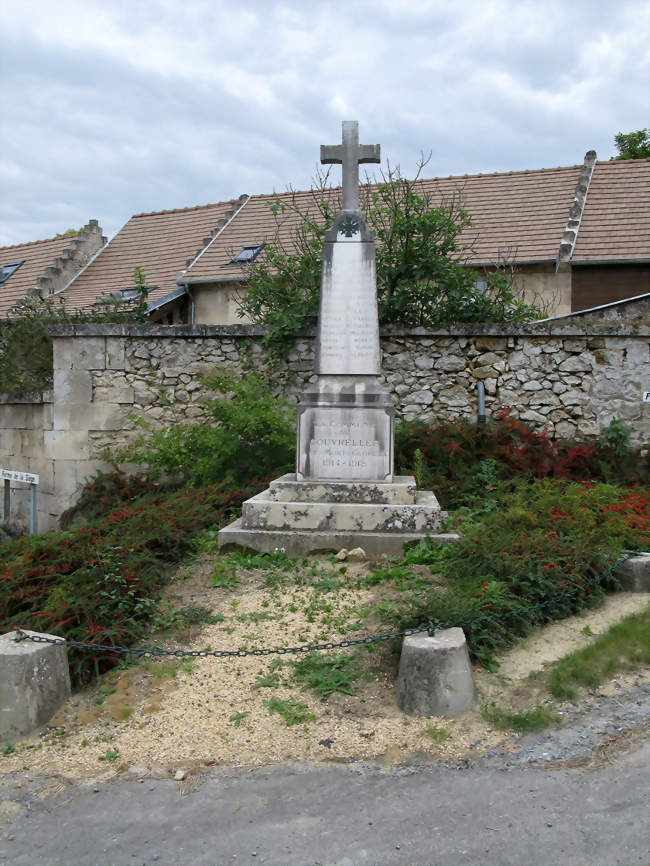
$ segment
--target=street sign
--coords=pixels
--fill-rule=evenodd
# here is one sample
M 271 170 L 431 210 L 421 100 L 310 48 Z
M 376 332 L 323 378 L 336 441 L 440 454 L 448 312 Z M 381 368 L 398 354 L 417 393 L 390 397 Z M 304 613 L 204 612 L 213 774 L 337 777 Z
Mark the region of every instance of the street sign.
M 39 476 L 35 474 L 5 469 L 0 469 L 0 478 L 11 481 L 18 481 L 33 484 L 39 484 Z

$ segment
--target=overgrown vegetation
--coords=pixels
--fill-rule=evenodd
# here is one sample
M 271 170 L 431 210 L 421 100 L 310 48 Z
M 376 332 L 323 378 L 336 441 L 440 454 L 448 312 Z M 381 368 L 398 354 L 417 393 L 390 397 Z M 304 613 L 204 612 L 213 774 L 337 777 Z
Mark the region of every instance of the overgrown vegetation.
M 25 536 L 0 547 L 0 622 L 5 630 L 17 626 L 48 632 L 75 641 L 113 646 L 134 646 L 153 626 L 188 625 L 193 621 L 205 621 L 205 613 L 187 610 L 177 618 L 161 616 L 157 608 L 160 589 L 166 580 L 169 566 L 179 562 L 191 552 L 193 538 L 204 528 L 225 523 L 246 497 L 258 491 L 259 487 L 237 488 L 211 485 L 198 490 L 187 488 L 172 492 L 162 489 L 132 500 L 130 481 L 119 475 L 105 477 L 108 482 L 104 491 L 97 481 L 92 483 L 95 495 L 107 503 L 103 516 L 75 529 L 35 536 Z M 69 656 L 72 679 L 76 686 L 116 664 L 121 658 L 113 653 L 94 654 L 71 650 Z
M 517 288 L 514 273 L 506 264 L 494 270 L 480 272 L 468 265 L 471 250 L 462 242 L 461 232 L 472 224 L 458 197 L 441 202 L 422 188 L 418 178 L 426 163 L 421 161 L 414 180 L 404 179 L 398 170 L 391 170 L 379 185 L 367 185 L 362 189 L 361 206 L 365 219 L 375 235 L 378 303 L 380 322 L 425 327 L 453 322 L 522 321 L 541 317 L 538 308 L 524 302 Z M 274 238 L 250 265 L 246 295 L 240 299 L 240 314 L 268 327 L 267 342 L 278 347 L 286 346 L 297 331 L 316 324 L 319 303 L 324 232 L 333 222 L 340 206 L 337 192 L 328 188 L 325 174 L 309 197 L 295 193 L 270 204 L 276 225 Z
M 495 654 L 530 632 L 534 626 L 564 617 L 601 601 L 605 592 L 618 588 L 613 568 L 622 549 L 641 549 L 650 542 L 650 497 L 638 488 L 622 488 L 601 483 L 582 483 L 549 479 L 534 481 L 521 479 L 495 486 L 478 509 L 461 509 L 456 520 L 464 536 L 458 543 L 447 548 L 420 546 L 409 553 L 407 563 L 434 563 L 442 585 L 404 580 L 405 560 L 397 560 L 390 566 L 384 566 L 378 576 L 385 581 L 393 581 L 391 570 L 396 570 L 395 586 L 400 598 L 383 602 L 380 612 L 385 623 L 399 629 L 430 621 L 439 626 L 463 625 L 472 657 L 486 666 L 493 667 Z
M 580 443 L 554 442 L 504 413 L 481 430 L 464 422 L 430 427 L 414 423 L 401 425 L 396 439 L 399 472 L 414 471 L 421 486 L 434 488 L 444 507 L 454 509 L 454 525 L 462 531 L 462 541 L 448 546 L 421 544 L 397 559 L 376 567 L 364 578 L 363 588 L 382 585 L 381 601 L 373 608 L 343 598 L 351 585 L 347 566 L 336 563 L 326 570 L 306 560 L 299 568 L 280 551 L 267 555 L 238 552 L 221 558 L 212 575 L 213 586 L 235 591 L 241 569 L 262 569 L 264 586 L 273 592 L 295 583 L 307 628 L 318 642 L 382 623 L 397 630 L 426 623 L 463 625 L 473 658 L 490 667 L 496 654 L 537 625 L 597 603 L 606 591 L 617 588 L 612 566 L 622 549 L 639 549 L 650 544 L 650 501 L 645 486 L 649 459 L 630 449 L 627 431 L 616 421 L 599 438 Z M 273 397 L 261 377 L 250 376 L 240 381 L 225 376 L 212 379 L 215 394 L 208 404 L 210 423 L 145 432 L 130 454 L 147 469 L 139 478 L 118 472 L 100 474 L 87 484 L 76 507 L 62 517 L 62 532 L 0 541 L 0 623 L 5 629 L 17 625 L 89 643 L 131 647 L 154 630 L 218 621 L 205 608 L 161 609 L 157 601 L 171 565 L 216 548 L 217 529 L 233 517 L 244 499 L 259 491 L 291 462 L 295 432 L 289 407 Z M 295 666 L 296 681 L 326 697 L 336 691 L 352 694 L 358 670 L 353 656 L 307 656 Z M 78 685 L 120 660 L 117 654 L 94 655 L 71 652 L 73 682 Z M 251 625 L 251 645 L 260 638 L 256 626 L 278 614 L 272 609 L 235 615 Z M 269 672 L 279 681 L 279 670 Z
M 289 470 L 293 464 L 295 445 L 295 410 L 280 396 L 273 392 L 267 379 L 251 370 L 243 377 L 231 371 L 205 377 L 205 386 L 217 393 L 214 398 L 204 401 L 205 418 L 202 424 L 180 423 L 159 429 L 142 422 L 143 433 L 135 443 L 120 454 L 121 458 L 147 467 L 147 476 L 157 480 L 162 478 L 197 487 L 226 480 L 233 483 L 247 483 L 252 478 L 275 476 Z
M 629 433 L 617 418 L 597 437 L 575 440 L 552 440 L 545 431 L 537 432 L 511 414 L 509 410 L 504 410 L 483 428 L 463 419 L 454 422 L 434 425 L 416 421 L 397 425 L 395 437 L 395 460 L 401 471 L 414 474 L 420 487 L 434 490 L 445 507 L 453 509 L 471 504 L 488 503 L 494 498 L 491 494 L 501 485 L 515 478 L 561 478 L 580 481 L 601 481 L 620 484 L 647 484 L 650 473 L 650 456 L 629 447 Z
M 134 299 L 126 301 L 110 296 L 92 312 L 68 311 L 62 299 L 31 297 L 20 303 L 8 319 L 0 320 L 0 392 L 30 392 L 44 390 L 52 387 L 52 340 L 48 333 L 51 328 L 89 323 L 143 323 L 147 321 L 147 295 L 146 276 L 141 268 L 136 267 L 134 274 Z

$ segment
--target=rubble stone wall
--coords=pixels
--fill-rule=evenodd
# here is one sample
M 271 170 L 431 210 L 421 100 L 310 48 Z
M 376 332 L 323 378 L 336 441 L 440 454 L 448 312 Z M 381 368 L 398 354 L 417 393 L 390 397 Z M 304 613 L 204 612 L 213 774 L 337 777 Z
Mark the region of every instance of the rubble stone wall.
M 559 437 L 597 434 L 614 418 L 620 418 L 631 431 L 635 445 L 650 441 L 650 404 L 643 403 L 643 391 L 650 391 L 650 330 L 646 299 L 639 305 L 525 325 L 466 325 L 443 330 L 385 329 L 382 336 L 383 368 L 399 417 L 445 422 L 460 417 L 477 418 L 477 383 L 485 385 L 487 416 L 507 407 L 522 419 Z M 241 369 L 245 357 L 260 369 L 267 365 L 262 329 L 255 326 L 178 326 L 149 328 L 112 325 L 83 325 L 59 329 L 54 336 L 54 385 L 51 395 L 30 395 L 26 398 L 4 397 L 0 409 L 0 463 L 6 468 L 39 473 L 39 529 L 51 528 L 62 511 L 72 503 L 84 479 L 100 469 L 108 470 L 107 451 L 113 452 L 138 436 L 137 417 L 162 426 L 180 420 L 199 421 L 203 415 L 204 375 L 226 367 Z M 313 374 L 314 336 L 300 336 L 284 365 L 285 382 L 277 387 L 295 400 Z

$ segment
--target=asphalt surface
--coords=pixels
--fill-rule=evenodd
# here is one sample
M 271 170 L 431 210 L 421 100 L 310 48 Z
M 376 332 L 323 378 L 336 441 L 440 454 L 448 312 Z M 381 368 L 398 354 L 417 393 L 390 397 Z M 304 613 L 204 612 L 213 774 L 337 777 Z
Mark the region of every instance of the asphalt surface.
M 649 809 L 650 743 L 644 741 L 592 769 L 542 769 L 531 766 L 409 767 L 391 771 L 360 765 L 317 767 L 299 765 L 247 772 L 215 771 L 190 793 L 181 795 L 182 783 L 169 780 L 119 778 L 100 785 L 65 785 L 54 797 L 39 797 L 44 779 L 14 776 L 4 778 L 1 795 L 17 810 L 0 830 L 0 863 L 14 866 L 68 864 L 112 866 L 167 864 L 280 864 L 284 866 L 356 866 L 360 864 L 419 866 L 454 864 L 540 864 L 626 866 L 650 863 Z
M 374 763 L 322 766 L 295 764 L 247 771 L 204 766 L 177 782 L 162 767 L 152 773 L 143 768 L 102 783 L 83 783 L 26 772 L 0 776 L 0 864 L 15 866 L 120 866 L 258 864 L 285 866 L 448 866 L 522 866 L 631 866 L 650 863 L 650 679 L 644 671 L 624 689 L 615 682 L 612 695 L 593 693 L 565 707 L 562 725 L 538 734 L 512 740 L 502 753 L 493 751 L 449 765 L 431 763 L 431 757 L 414 755 L 392 771 Z

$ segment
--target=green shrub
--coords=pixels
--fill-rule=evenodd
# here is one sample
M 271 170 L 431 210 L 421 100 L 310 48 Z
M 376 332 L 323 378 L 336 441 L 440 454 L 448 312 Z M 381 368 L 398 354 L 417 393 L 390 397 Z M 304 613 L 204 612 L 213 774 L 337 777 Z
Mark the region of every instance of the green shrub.
M 599 481 L 627 484 L 646 483 L 650 477 L 650 456 L 629 448 L 629 433 L 616 418 L 597 438 L 588 438 L 582 441 L 552 440 L 545 431 L 535 432 L 505 409 L 481 429 L 466 419 L 432 426 L 422 422 L 403 422 L 395 428 L 395 460 L 401 471 L 413 474 L 420 485 L 434 489 L 444 507 L 455 508 L 501 498 L 508 494 L 508 481 L 521 476 L 532 478 L 558 478 Z
M 258 487 L 238 489 L 221 485 L 196 489 L 186 489 L 122 504 L 91 524 L 67 531 L 23 537 L 0 547 L 0 626 L 6 630 L 15 626 L 47 632 L 75 641 L 112 646 L 132 646 L 144 636 L 155 618 L 157 598 L 170 566 L 191 553 L 193 537 L 209 526 L 224 524 L 244 499 L 258 491 Z M 113 653 L 94 654 L 80 650 L 70 650 L 69 657 L 73 684 L 79 685 L 117 663 L 119 656 Z
M 625 489 L 603 484 L 592 485 L 558 480 L 520 481 L 513 485 L 508 507 L 480 514 L 473 523 L 469 514 L 461 526 L 463 537 L 456 545 L 438 549 L 435 567 L 445 577 L 446 587 L 426 587 L 416 575 L 413 579 L 413 592 L 406 591 L 399 603 L 387 604 L 380 610 L 385 621 L 401 629 L 431 621 L 439 626 L 458 625 L 464 628 L 471 654 L 478 661 L 491 667 L 495 652 L 509 647 L 517 637 L 528 633 L 535 625 L 565 617 L 601 600 L 604 592 L 618 587 L 612 568 L 622 549 L 644 549 L 650 542 L 650 496 L 640 489 Z M 394 563 L 396 588 L 404 589 L 406 560 Z M 415 561 L 417 551 L 411 551 L 409 561 Z
M 217 397 L 203 401 L 207 419 L 201 424 L 178 423 L 157 431 L 143 422 L 145 432 L 132 447 L 121 453 L 119 457 L 147 467 L 148 476 L 153 479 L 169 478 L 199 487 L 229 479 L 236 483 L 249 483 L 251 479 L 272 477 L 287 471 L 293 465 L 295 450 L 295 412 L 287 403 L 273 394 L 269 381 L 257 373 L 249 372 L 241 376 L 231 372 L 205 378 L 206 387 L 219 392 Z

